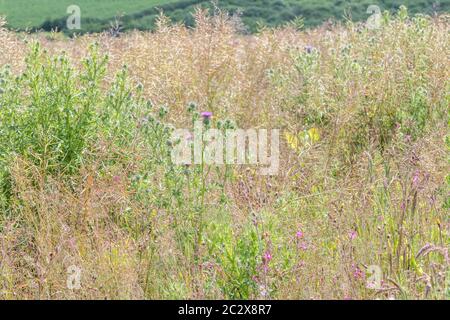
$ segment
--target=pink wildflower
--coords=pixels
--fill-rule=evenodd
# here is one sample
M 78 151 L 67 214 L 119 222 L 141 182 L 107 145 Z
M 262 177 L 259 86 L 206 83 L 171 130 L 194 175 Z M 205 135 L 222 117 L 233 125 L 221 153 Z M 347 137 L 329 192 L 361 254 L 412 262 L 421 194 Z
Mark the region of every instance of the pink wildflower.
M 305 251 L 308 249 L 308 244 L 306 242 L 302 242 L 299 246 L 299 248 Z
M 266 252 L 263 257 L 263 261 L 266 263 L 270 262 L 272 260 L 272 256 L 270 252 Z
M 357 265 L 353 264 L 352 263 L 353 275 L 355 279 L 360 280 L 364 278 L 365 278 L 365 274 L 364 273 Z

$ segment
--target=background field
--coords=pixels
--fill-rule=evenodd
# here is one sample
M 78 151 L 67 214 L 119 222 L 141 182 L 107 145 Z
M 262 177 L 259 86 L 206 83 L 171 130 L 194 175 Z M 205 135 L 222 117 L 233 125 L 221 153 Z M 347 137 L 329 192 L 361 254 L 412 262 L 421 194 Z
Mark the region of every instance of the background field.
M 0 3 L 0 12 L 6 15 L 11 26 L 16 28 L 33 27 L 39 26 L 46 20 L 54 20 L 66 16 L 66 11 L 69 6 L 75 4 L 82 8 L 84 18 L 110 19 L 116 15 L 122 13 L 132 13 L 146 9 L 153 6 L 176 1 L 177 0 L 130 0 L 126 1 L 122 0 L 34 0 L 2 0 Z
M 120 15 L 123 29 L 154 29 L 156 18 L 161 10 L 175 21 L 181 21 L 192 27 L 194 20 L 192 14 L 197 6 L 212 8 L 213 4 L 208 0 L 96 0 L 74 0 L 0 0 L 0 14 L 6 15 L 9 27 L 21 29 L 28 28 L 39 28 L 49 31 L 56 28 L 65 30 L 66 20 L 66 8 L 72 4 L 78 5 L 82 12 L 82 32 L 101 31 L 110 27 L 110 22 Z M 450 10 L 450 0 L 381 0 L 377 1 L 369 0 L 255 0 L 219 0 L 218 6 L 232 13 L 242 10 L 242 18 L 249 31 L 254 31 L 261 25 L 276 26 L 294 19 L 299 16 L 304 17 L 305 26 L 314 26 L 322 23 L 330 18 L 341 19 L 345 16 L 354 20 L 363 20 L 368 18 L 366 11 L 369 5 L 377 5 L 383 10 L 396 11 L 401 4 L 406 5 L 411 13 L 422 13 L 431 14 Z

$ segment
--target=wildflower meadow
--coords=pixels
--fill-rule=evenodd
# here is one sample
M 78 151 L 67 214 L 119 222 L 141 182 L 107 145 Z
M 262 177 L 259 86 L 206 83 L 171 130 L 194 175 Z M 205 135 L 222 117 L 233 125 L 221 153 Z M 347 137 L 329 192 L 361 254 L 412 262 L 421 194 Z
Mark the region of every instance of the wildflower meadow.
M 107 32 L 69 36 L 56 32 L 20 32 L 5 28 L 7 21 L 0 22 L 0 299 L 240 299 L 244 300 L 351 299 L 450 299 L 450 168 L 449 164 L 450 20 L 449 14 L 411 14 L 405 6 L 393 13 L 384 11 L 363 22 L 331 22 L 309 29 L 294 23 L 259 28 L 255 33 L 243 33 L 234 16 L 222 11 L 195 10 L 192 27 L 172 22 L 163 13 L 157 17 L 155 31 Z

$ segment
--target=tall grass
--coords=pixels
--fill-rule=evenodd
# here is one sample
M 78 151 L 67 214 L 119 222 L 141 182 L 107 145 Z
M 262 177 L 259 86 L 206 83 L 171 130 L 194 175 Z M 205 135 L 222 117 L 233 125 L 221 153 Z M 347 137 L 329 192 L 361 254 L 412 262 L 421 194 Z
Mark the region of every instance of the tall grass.
M 448 17 L 409 16 L 403 7 L 395 16 L 385 15 L 381 29 L 369 30 L 360 24 L 331 25 L 301 33 L 293 28 L 266 29 L 253 36 L 238 35 L 232 20 L 225 14 L 210 16 L 199 10 L 196 15 L 196 28 L 190 29 L 160 19 L 156 33 L 133 32 L 114 39 L 106 34 L 86 36 L 69 40 L 41 35 L 19 36 L 0 30 L 0 58 L 3 67 L 0 76 L 0 298 L 78 299 L 174 299 L 178 298 L 293 299 L 449 299 L 449 167 L 448 108 L 449 102 Z M 261 177 L 255 167 L 199 165 L 175 166 L 169 154 L 176 141 L 171 140 L 172 127 L 190 127 L 202 111 L 213 111 L 212 127 L 282 128 L 281 167 L 277 177 Z M 71 265 L 81 269 L 81 289 L 70 289 L 67 285 Z M 373 265 L 383 271 L 380 288 L 366 285 Z

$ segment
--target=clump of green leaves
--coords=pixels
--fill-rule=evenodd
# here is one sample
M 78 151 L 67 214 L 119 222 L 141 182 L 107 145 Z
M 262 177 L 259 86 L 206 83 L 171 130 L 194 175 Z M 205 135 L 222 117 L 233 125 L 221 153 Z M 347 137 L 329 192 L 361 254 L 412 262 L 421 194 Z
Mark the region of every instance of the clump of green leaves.
M 249 299 L 257 296 L 258 284 L 256 280 L 259 272 L 258 268 L 261 264 L 262 250 L 262 244 L 255 227 L 250 224 L 246 225 L 238 236 L 229 225 L 217 224 L 212 224 L 210 234 L 208 241 L 209 255 L 213 257 L 219 268 L 216 276 L 218 285 L 227 299 Z
M 104 77 L 107 57 L 99 57 L 94 47 L 91 51 L 91 56 L 83 62 L 84 68 L 79 72 L 74 70 L 67 57 L 63 55 L 50 57 L 40 48 L 39 44 L 35 44 L 26 60 L 27 64 L 26 70 L 20 75 L 15 78 L 11 75 L 7 76 L 4 92 L 0 97 L 1 113 L 0 129 L 2 133 L 0 140 L 0 145 L 3 163 L 15 155 L 23 157 L 40 166 L 43 170 L 51 172 L 60 171 L 72 172 L 82 161 L 84 152 L 95 133 L 97 124 L 96 113 L 101 94 L 100 85 Z

